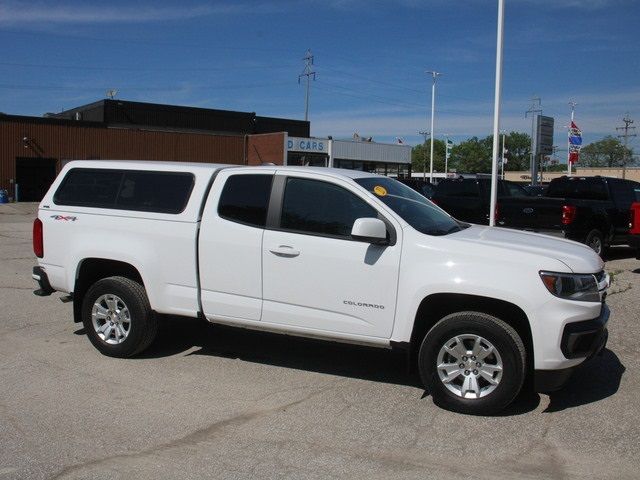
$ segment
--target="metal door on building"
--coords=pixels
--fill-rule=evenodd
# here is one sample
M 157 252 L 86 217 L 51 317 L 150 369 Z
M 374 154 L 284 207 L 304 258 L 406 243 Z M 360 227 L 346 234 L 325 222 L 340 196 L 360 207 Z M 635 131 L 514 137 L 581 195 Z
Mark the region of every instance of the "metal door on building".
M 17 200 L 27 202 L 40 202 L 44 196 L 56 177 L 56 168 L 57 160 L 52 158 L 34 158 L 16 157 L 16 175 L 15 182 L 18 186 L 18 196 Z

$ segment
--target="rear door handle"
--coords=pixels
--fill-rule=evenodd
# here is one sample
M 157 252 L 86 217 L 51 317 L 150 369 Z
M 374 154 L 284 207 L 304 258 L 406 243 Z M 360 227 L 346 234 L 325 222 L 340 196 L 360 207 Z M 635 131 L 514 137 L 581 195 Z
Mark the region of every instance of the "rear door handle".
M 278 256 L 285 257 L 295 257 L 300 255 L 300 251 L 297 250 L 290 246 L 286 245 L 280 245 L 277 247 L 272 248 L 268 251 Z

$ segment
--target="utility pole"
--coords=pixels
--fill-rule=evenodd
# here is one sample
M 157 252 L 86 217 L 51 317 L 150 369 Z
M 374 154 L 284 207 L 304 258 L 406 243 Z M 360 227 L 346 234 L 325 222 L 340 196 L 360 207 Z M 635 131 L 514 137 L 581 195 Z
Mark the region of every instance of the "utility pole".
M 427 182 L 426 181 L 426 147 L 427 137 L 428 137 L 430 133 L 426 131 L 419 131 L 418 133 L 423 136 L 424 140 L 423 147 L 423 181 Z
M 308 121 L 309 104 L 310 88 L 310 81 L 312 76 L 315 82 L 316 77 L 316 73 L 313 69 L 313 63 L 314 57 L 312 54 L 310 49 L 308 49 L 303 59 L 305 62 L 305 67 L 302 74 L 298 75 L 298 81 L 299 85 L 302 77 L 306 77 L 306 86 L 305 109 L 305 115 L 304 120 Z
M 531 148 L 530 159 L 531 185 L 537 185 L 538 181 L 538 170 L 535 140 L 535 123 L 537 115 L 542 113 L 541 100 L 539 97 L 533 97 L 531 106 L 525 113 L 525 119 L 529 115 L 531 115 L 532 122 L 531 133 L 531 143 L 530 150 Z
M 434 146 L 434 127 L 435 105 L 435 89 L 436 81 L 438 76 L 443 74 L 435 71 L 428 71 L 425 73 L 432 74 L 432 91 L 431 114 L 431 129 L 430 133 L 431 137 L 430 154 L 430 183 L 433 184 L 433 168 Z
M 628 130 L 635 130 L 636 127 L 630 126 L 635 122 L 630 117 L 628 111 L 622 121 L 626 124 L 622 127 L 616 127 L 616 131 L 621 131 L 625 132 L 617 137 L 624 139 L 624 153 L 622 175 L 623 173 L 623 179 L 626 178 L 626 165 L 629 160 L 627 157 L 628 155 L 628 138 L 638 136 L 634 133 L 630 134 Z
M 570 142 L 568 137 L 568 139 L 567 160 L 568 170 L 568 175 L 571 176 L 572 174 L 572 168 L 570 159 L 571 153 Z M 571 108 L 571 123 L 569 126 L 569 133 L 571 133 L 572 123 L 573 125 L 574 119 L 575 108 L 577 104 L 577 103 L 573 101 L 569 101 L 569 105 Z M 567 136 L 569 137 L 570 135 Z

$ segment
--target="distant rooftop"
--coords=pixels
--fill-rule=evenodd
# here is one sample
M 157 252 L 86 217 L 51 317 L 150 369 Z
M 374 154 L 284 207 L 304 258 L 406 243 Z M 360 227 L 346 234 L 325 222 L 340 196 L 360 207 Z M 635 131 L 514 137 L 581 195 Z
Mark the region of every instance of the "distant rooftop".
M 57 113 L 48 113 L 44 117 L 59 119 L 88 122 L 98 122 L 111 127 L 136 128 L 172 131 L 189 131 L 231 134 L 255 134 L 287 131 L 290 136 L 309 137 L 310 125 L 308 121 L 259 116 L 252 112 L 243 112 L 151 103 L 137 102 L 113 99 L 104 99 Z

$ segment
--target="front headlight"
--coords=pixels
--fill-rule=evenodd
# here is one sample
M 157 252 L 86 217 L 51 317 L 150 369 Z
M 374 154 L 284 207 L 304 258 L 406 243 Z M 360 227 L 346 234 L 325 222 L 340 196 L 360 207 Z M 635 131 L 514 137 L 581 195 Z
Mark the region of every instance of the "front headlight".
M 599 302 L 600 298 L 597 281 L 594 274 L 572 274 L 541 271 L 540 274 L 542 281 L 549 292 L 558 297 L 571 300 L 582 301 Z

